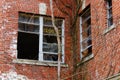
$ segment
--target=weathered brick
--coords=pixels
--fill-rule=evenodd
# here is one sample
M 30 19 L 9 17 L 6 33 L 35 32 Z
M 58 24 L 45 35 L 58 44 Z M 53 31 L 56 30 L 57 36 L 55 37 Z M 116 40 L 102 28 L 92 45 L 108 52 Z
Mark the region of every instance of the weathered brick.
M 19 12 L 23 12 L 30 13 L 39 14 L 39 4 L 41 3 L 45 3 L 47 8 L 46 15 L 48 16 L 52 15 L 51 14 L 49 3 L 49 0 L 0 0 L 0 78 L 1 80 L 4 76 L 9 75 L 9 78 L 18 77 L 18 79 L 21 75 L 24 79 L 23 80 L 31 79 L 40 80 L 52 80 L 57 79 L 57 67 L 42 66 L 36 65 L 24 64 L 20 64 L 12 63 L 13 59 L 16 59 L 17 53 L 17 42 L 18 20 Z M 113 4 L 112 10 L 113 14 L 113 21 L 116 27 L 112 30 L 109 32 L 105 34 L 103 34 L 105 29 L 107 28 L 107 16 L 106 5 L 105 0 L 86 0 L 85 6 L 89 5 L 90 3 L 91 9 L 91 13 L 92 41 L 94 58 L 85 63 L 80 65 L 80 69 L 78 69 L 78 73 L 80 74 L 81 80 L 83 79 L 88 80 L 100 80 L 105 79 L 105 78 L 116 74 L 120 72 L 120 23 L 120 1 L 118 0 L 112 0 Z M 65 63 L 66 63 L 70 65 L 72 60 L 67 56 L 71 56 L 71 41 L 69 25 L 68 18 L 57 9 L 54 4 L 54 13 L 56 17 L 61 17 L 65 18 Z M 72 69 L 71 65 L 70 68 L 65 68 L 61 70 L 62 76 L 62 78 L 68 77 L 72 70 Z M 78 44 L 78 54 L 80 51 L 80 44 L 79 44 Z M 16 74 L 12 76 L 11 77 L 11 73 Z M 78 38 L 79 38 L 80 34 L 78 34 Z M 10 71 L 13 70 L 12 72 Z

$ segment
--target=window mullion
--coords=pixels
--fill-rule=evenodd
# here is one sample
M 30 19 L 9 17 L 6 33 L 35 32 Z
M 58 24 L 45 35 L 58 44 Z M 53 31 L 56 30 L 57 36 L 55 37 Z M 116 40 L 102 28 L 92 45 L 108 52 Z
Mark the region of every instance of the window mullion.
M 40 17 L 39 20 L 40 24 L 39 22 L 40 25 L 38 26 L 40 27 L 39 30 L 39 61 L 43 61 L 43 17 Z
M 64 27 L 65 29 L 64 25 L 65 21 L 63 19 L 61 28 L 62 30 L 62 35 L 61 33 L 62 42 L 61 47 L 62 45 L 62 61 L 64 64 L 64 57 L 65 59 L 64 52 L 64 44 L 65 46 L 64 39 L 64 34 L 65 36 L 64 31 L 65 30 Z
M 89 36 L 81 41 L 82 42 L 87 41 L 85 40 L 91 39 L 91 35 L 89 35 Z
M 82 60 L 83 55 L 82 54 L 82 48 L 83 48 L 81 43 L 82 41 L 82 17 L 80 17 L 80 49 L 81 47 L 80 52 L 80 56 Z
M 89 48 L 92 47 L 92 43 L 90 46 L 89 44 L 86 48 L 82 49 L 81 53 L 82 52 L 83 52 Z

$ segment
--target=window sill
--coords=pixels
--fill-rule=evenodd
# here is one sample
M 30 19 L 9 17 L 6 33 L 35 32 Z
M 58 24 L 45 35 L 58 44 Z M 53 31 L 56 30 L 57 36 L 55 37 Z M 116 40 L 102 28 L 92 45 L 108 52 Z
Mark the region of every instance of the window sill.
M 44 61 L 32 60 L 20 59 L 15 59 L 14 58 L 13 63 L 24 64 L 36 65 L 45 66 L 54 66 L 52 67 L 58 66 L 57 62 L 53 61 L 52 62 Z M 64 63 L 61 63 L 61 67 L 68 67 L 68 65 Z
M 92 59 L 93 57 L 94 59 L 94 54 L 92 54 L 88 56 L 83 59 L 82 59 L 80 63 L 78 63 L 78 66 Z
M 103 33 L 104 35 L 111 31 L 112 30 L 116 27 L 114 23 L 113 25 L 105 29 Z
M 112 76 L 105 79 L 103 80 L 119 80 L 120 78 L 120 73 L 117 74 Z

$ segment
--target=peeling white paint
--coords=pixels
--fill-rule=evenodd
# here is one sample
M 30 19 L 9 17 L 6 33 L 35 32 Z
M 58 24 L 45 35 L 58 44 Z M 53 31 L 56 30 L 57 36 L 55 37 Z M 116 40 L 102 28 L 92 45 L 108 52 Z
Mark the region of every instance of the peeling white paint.
M 6 19 L 2 20 L 5 22 L 8 22 L 8 20 Z
M 47 11 L 47 7 L 45 3 L 40 3 L 39 6 L 39 12 L 40 14 L 44 14 L 45 15 Z
M 97 79 L 100 79 L 98 77 L 99 75 L 98 70 L 95 70 L 95 74 Z
M 14 71 L 11 70 L 11 71 L 4 73 L 3 72 L 0 76 L 0 80 L 31 80 L 26 77 L 26 76 L 19 74 L 18 74 Z
M 13 37 L 13 38 L 12 42 L 15 43 L 17 43 L 17 37 Z
M 1 26 L 1 29 L 5 29 L 5 27 L 3 26 Z
M 12 57 L 16 57 L 17 55 L 17 38 L 15 37 L 13 37 L 11 43 L 10 48 L 10 52 Z
M 82 9 L 82 11 L 85 7 L 86 0 L 83 0 Z
M 17 55 L 17 44 L 11 44 L 10 47 L 10 51 L 11 55 L 10 53 L 11 57 L 16 57 Z
M 11 32 L 8 33 L 13 35 L 18 33 L 15 31 Z
M 17 45 L 15 44 L 11 44 L 10 47 L 10 49 L 14 50 L 17 49 Z
M 11 8 L 11 5 L 7 3 L 3 5 L 2 6 L 3 11 L 1 12 L 6 13 L 7 10 Z
M 17 59 L 17 50 L 13 50 L 11 55 L 12 57 L 16 57 Z

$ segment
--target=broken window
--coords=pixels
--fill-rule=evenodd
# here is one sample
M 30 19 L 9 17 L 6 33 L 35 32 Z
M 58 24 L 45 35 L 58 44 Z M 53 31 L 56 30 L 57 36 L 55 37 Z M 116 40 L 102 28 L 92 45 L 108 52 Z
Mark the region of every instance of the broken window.
M 84 58 L 92 54 L 92 43 L 91 30 L 91 21 L 90 8 L 88 8 L 88 9 L 84 11 L 80 18 L 80 38 L 81 52 L 81 58 Z
M 44 18 L 44 19 L 43 23 L 44 21 L 43 27 L 44 25 L 43 30 L 43 52 L 44 56 L 43 54 L 45 60 L 50 60 L 57 61 L 58 57 L 57 54 L 58 56 L 57 51 L 58 53 L 58 49 L 57 45 L 58 47 L 57 42 L 57 37 L 54 29 L 52 25 L 52 21 L 51 18 Z M 62 24 L 62 20 L 60 20 L 56 19 L 55 22 L 57 27 L 58 27 L 60 35 L 62 37 L 61 33 L 62 27 L 61 28 Z M 59 38 L 61 39 L 63 38 Z
M 112 8 L 112 0 L 107 0 L 107 18 L 108 26 L 109 28 L 112 24 L 113 26 L 113 21 Z
M 19 19 L 18 34 L 18 42 L 17 46 L 18 50 L 18 56 L 16 56 L 20 59 L 25 59 L 38 60 L 39 46 L 39 17 L 37 16 L 32 15 L 28 14 L 30 15 L 25 14 L 21 14 L 19 15 Z
M 17 58 L 20 59 L 28 59 L 32 60 L 49 61 L 57 61 L 58 59 L 58 53 L 57 55 L 58 49 L 57 38 L 56 34 L 52 25 L 52 21 L 50 17 L 44 17 L 30 14 L 20 13 L 19 16 L 18 37 L 17 50 L 18 48 L 18 54 Z M 63 46 L 64 41 L 63 26 L 63 20 L 61 19 L 55 19 L 55 23 L 59 30 L 61 43 L 62 53 L 61 51 L 62 55 L 64 53 L 63 48 L 64 50 L 64 44 Z M 64 57 L 65 56 L 62 56 L 62 61 Z

